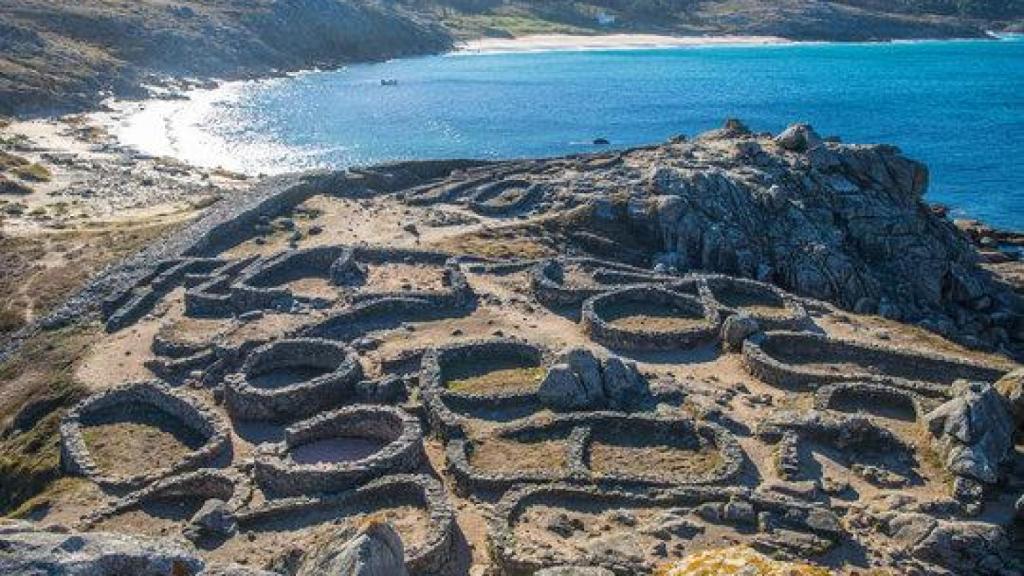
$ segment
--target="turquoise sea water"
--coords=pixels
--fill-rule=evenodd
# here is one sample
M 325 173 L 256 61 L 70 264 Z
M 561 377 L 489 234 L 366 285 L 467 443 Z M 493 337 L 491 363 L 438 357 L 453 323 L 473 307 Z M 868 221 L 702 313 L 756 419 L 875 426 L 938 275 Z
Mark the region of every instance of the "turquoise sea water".
M 928 200 L 949 204 L 957 215 L 969 215 L 1003 227 L 1024 230 L 1024 38 L 995 41 L 936 41 L 884 44 L 832 44 L 456 55 L 400 60 L 253 84 L 213 104 L 205 128 L 226 142 L 267 141 L 296 153 L 302 164 L 339 167 L 400 159 L 450 157 L 537 157 L 593 150 L 589 142 L 603 136 L 619 147 L 660 142 L 677 133 L 691 135 L 720 126 L 726 117 L 738 117 L 757 131 L 778 131 L 794 121 L 809 121 L 824 135 L 837 135 L 847 142 L 897 144 L 910 156 L 927 162 L 933 175 Z M 398 79 L 398 86 L 380 86 L 383 78 Z

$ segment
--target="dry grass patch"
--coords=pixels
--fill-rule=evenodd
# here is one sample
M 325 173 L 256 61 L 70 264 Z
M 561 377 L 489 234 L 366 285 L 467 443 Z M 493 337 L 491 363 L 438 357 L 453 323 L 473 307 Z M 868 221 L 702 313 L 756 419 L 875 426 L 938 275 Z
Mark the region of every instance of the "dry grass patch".
M 35 191 L 29 186 L 17 181 L 9 179 L 0 174 L 0 195 L 26 196 L 31 194 Z M 5 209 L 4 212 L 13 215 L 21 212 L 22 210 L 15 212 Z
M 601 310 L 601 314 L 609 324 L 620 329 L 632 331 L 671 332 L 689 329 L 705 323 L 705 319 L 675 306 L 656 304 L 645 302 L 624 302 L 607 305 Z
M 5 171 L 30 164 L 29 160 L 28 160 L 23 157 L 19 156 L 0 150 L 0 171 Z
M 74 367 L 100 332 L 97 325 L 40 333 L 27 340 L 16 354 L 0 366 L 0 429 L 6 432 L 0 443 L 0 513 L 5 513 L 44 490 L 59 474 L 59 421 L 65 409 L 84 396 L 84 388 L 73 379 Z
M 51 171 L 41 164 L 35 163 L 16 167 L 11 170 L 11 174 L 23 180 L 35 182 L 48 182 L 52 180 L 52 175 Z
M 51 311 L 77 291 L 92 277 L 108 265 L 133 253 L 174 226 L 166 224 L 113 227 L 101 230 L 79 231 L 57 231 L 26 237 L 0 237 L 0 291 L 8 300 L 3 308 L 15 310 L 25 321 L 30 321 Z
M 91 456 L 98 466 L 108 472 L 127 475 L 137 474 L 140 470 L 166 469 L 179 462 L 192 451 L 201 446 L 202 440 L 194 434 L 189 433 L 178 423 L 155 411 L 139 414 L 139 420 L 120 421 L 82 427 L 82 433 Z
M 720 453 L 713 448 L 705 447 L 695 448 L 684 446 L 680 443 L 657 444 L 623 439 L 623 442 L 610 443 L 595 441 L 589 447 L 591 469 L 598 474 L 630 474 L 682 479 L 703 475 L 713 471 L 720 467 L 724 461 Z
M 484 471 L 508 473 L 539 472 L 564 472 L 568 470 L 566 454 L 567 446 L 565 440 L 546 440 L 531 442 L 521 442 L 496 438 L 487 438 L 474 444 L 469 459 L 471 465 Z
M 489 371 L 483 374 L 448 380 L 445 387 L 454 392 L 469 394 L 493 394 L 505 392 L 537 390 L 546 373 L 545 368 L 540 366 L 534 367 L 517 367 L 501 368 Z

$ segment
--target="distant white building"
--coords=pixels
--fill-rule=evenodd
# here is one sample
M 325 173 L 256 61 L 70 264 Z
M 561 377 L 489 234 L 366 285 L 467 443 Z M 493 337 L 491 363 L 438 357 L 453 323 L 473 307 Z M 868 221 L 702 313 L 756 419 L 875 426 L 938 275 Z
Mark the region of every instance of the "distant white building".
M 614 14 L 609 14 L 606 12 L 602 11 L 597 14 L 596 18 L 599 25 L 604 26 L 611 26 L 615 24 L 617 18 Z

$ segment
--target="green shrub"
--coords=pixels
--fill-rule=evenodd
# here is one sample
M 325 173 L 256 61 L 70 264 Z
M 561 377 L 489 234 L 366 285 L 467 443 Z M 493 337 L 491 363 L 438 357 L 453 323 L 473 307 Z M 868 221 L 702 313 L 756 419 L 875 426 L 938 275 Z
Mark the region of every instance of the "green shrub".
M 12 169 L 11 173 L 19 178 L 29 181 L 40 182 L 48 182 L 52 180 L 52 174 L 49 169 L 37 163 L 19 166 Z
M 23 183 L 8 179 L 0 174 L 0 195 L 6 194 L 9 195 L 29 195 L 34 191 L 31 187 Z

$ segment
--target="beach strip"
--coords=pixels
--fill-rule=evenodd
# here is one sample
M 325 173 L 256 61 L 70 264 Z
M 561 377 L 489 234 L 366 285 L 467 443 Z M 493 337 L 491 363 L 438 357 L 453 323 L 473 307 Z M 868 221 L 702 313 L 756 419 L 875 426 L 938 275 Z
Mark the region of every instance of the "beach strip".
M 552 34 L 548 35 L 530 35 L 512 38 L 483 38 L 467 41 L 457 46 L 457 52 L 484 53 L 603 50 L 715 46 L 784 44 L 793 42 L 784 38 L 771 36 L 673 36 L 645 34 L 573 35 L 565 34 Z

